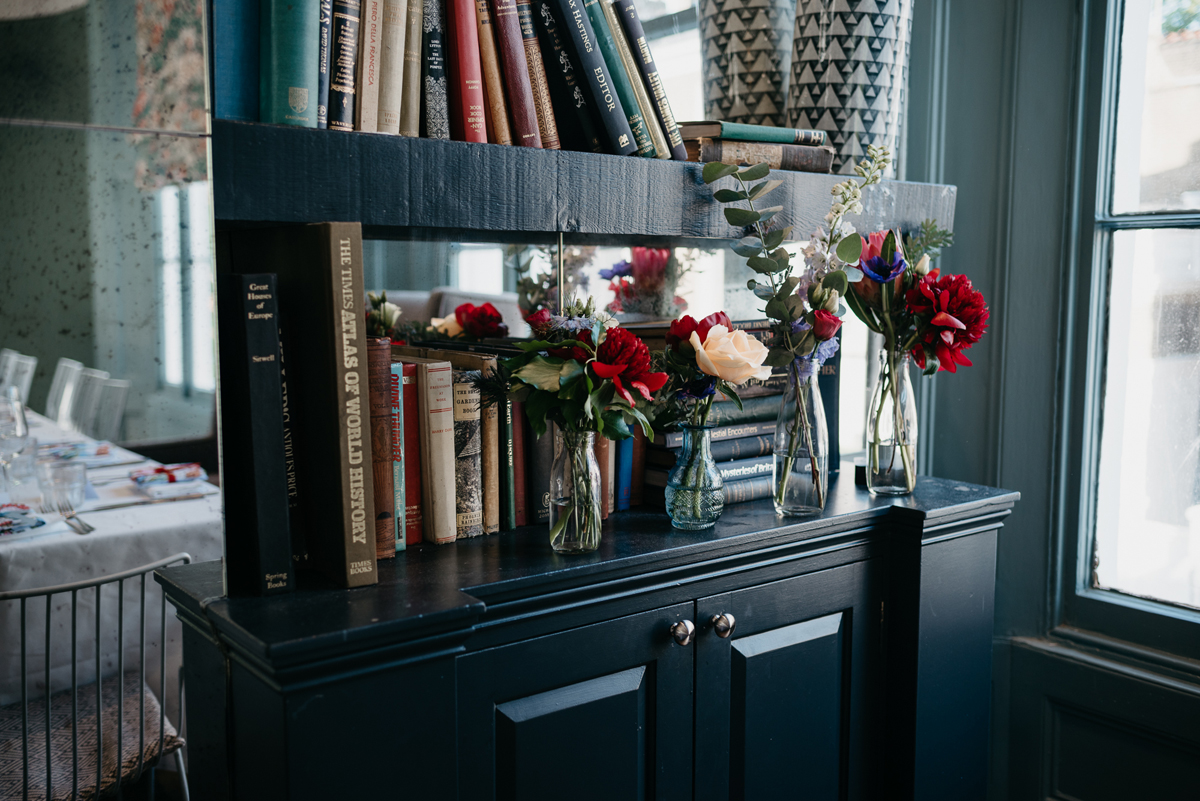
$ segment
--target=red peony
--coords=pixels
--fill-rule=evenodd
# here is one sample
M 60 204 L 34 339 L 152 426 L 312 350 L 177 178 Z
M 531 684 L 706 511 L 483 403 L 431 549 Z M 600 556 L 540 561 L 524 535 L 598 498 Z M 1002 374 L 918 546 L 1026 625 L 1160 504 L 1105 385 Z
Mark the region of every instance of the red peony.
M 685 315 L 681 318 L 672 322 L 666 335 L 666 344 L 668 348 L 676 348 L 682 343 L 688 342 L 692 332 L 697 330 L 697 323 L 695 319 L 689 315 Z
M 638 391 L 647 400 L 652 400 L 652 393 L 662 388 L 668 378 L 667 374 L 650 372 L 650 354 L 646 345 L 637 336 L 625 329 L 619 327 L 608 330 L 606 337 L 597 349 L 596 358 L 590 365 L 599 378 L 612 380 L 618 393 L 632 406 L 636 403 L 622 379 Z
M 586 362 L 590 357 L 589 353 L 581 348 L 573 346 L 560 347 L 548 349 L 547 353 L 551 356 L 567 359 L 572 359 L 582 362 Z M 591 329 L 584 329 L 576 332 L 575 341 L 585 342 L 592 345 L 592 333 Z
M 455 316 L 458 323 L 467 334 L 477 339 L 507 336 L 508 330 L 498 310 L 489 302 L 477 307 L 470 303 L 465 303 L 455 308 Z
M 833 338 L 842 324 L 842 320 L 835 315 L 823 309 L 820 309 L 813 312 L 814 318 L 812 329 L 814 335 L 817 340 L 824 341 Z
M 932 272 L 906 293 L 905 300 L 911 313 L 918 318 L 919 343 L 911 352 L 916 362 L 924 369 L 926 349 L 937 355 L 940 370 L 955 373 L 957 365 L 971 366 L 972 362 L 961 352 L 978 342 L 984 333 L 989 315 L 982 293 L 974 289 L 969 278 L 962 275 L 939 276 Z
M 662 248 L 632 247 L 631 252 L 631 274 L 638 288 L 646 292 L 655 292 L 661 290 L 665 283 L 666 275 L 666 269 L 671 253 L 670 249 Z
M 543 308 L 531 314 L 524 319 L 529 326 L 536 337 L 544 337 L 549 331 L 551 326 L 551 319 L 552 315 L 548 309 Z

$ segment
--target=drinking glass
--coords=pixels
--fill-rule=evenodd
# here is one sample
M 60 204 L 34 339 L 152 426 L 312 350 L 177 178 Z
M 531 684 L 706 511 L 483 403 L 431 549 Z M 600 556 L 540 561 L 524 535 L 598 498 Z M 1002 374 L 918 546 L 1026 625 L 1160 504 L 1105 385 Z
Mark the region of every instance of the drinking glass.
M 86 478 L 86 467 L 82 462 L 53 460 L 38 462 L 37 467 L 37 475 L 44 502 L 55 508 L 61 503 L 69 504 L 71 508 L 78 509 L 82 504 L 85 496 Z
M 28 437 L 26 446 L 9 460 L 5 477 L 9 496 L 11 502 L 34 506 L 39 503 L 41 494 L 37 477 L 38 443 L 36 437 Z
M 13 459 L 27 447 L 29 436 L 29 431 L 24 411 L 24 407 L 17 387 L 9 386 L 0 396 L 0 469 L 2 470 L 5 486 L 8 482 L 9 465 Z

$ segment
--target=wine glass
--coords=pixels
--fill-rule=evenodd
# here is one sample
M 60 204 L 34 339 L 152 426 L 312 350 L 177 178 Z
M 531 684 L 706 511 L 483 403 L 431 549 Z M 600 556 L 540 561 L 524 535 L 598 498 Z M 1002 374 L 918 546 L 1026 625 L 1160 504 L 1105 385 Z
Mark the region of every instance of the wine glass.
M 0 463 L 6 487 L 8 483 L 8 473 L 10 464 L 28 444 L 29 430 L 18 387 L 10 386 L 0 396 Z

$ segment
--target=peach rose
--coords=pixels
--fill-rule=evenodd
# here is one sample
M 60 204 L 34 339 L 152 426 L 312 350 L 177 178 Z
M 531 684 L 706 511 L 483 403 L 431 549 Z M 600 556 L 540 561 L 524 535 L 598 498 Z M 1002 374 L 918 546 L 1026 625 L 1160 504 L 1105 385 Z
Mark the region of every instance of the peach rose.
M 444 335 L 450 337 L 455 337 L 462 333 L 463 329 L 454 314 L 445 318 L 433 318 L 431 321 L 431 326 Z
M 767 347 L 741 330 L 729 331 L 724 325 L 714 325 L 709 330 L 706 338 L 702 344 L 697 332 L 692 332 L 689 341 L 696 353 L 697 365 L 703 373 L 714 376 L 734 385 L 740 384 L 751 378 L 768 379 L 773 371 L 770 366 L 762 366 L 769 352 Z

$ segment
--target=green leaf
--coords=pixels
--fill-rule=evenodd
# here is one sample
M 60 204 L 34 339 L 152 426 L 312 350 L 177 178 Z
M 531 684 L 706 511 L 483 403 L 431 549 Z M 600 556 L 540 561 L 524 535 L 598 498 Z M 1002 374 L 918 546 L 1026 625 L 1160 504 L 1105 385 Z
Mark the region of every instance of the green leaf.
M 886 263 L 890 263 L 896 251 L 897 245 L 895 231 L 889 230 L 880 249 L 880 255 Z
M 797 276 L 791 276 L 784 280 L 777 294 L 781 299 L 793 293 L 802 279 Z
M 779 271 L 778 263 L 771 259 L 756 256 L 748 259 L 748 266 L 757 273 L 764 274 L 769 274 Z
M 783 350 L 771 349 L 763 363 L 767 366 L 776 367 L 782 367 L 787 365 L 792 361 L 794 357 L 789 351 Z
M 555 347 L 555 343 L 542 340 L 536 340 L 534 341 L 524 342 L 518 341 L 513 343 L 519 348 L 527 352 L 545 350 L 552 347 Z
M 738 208 L 725 208 L 724 214 L 728 222 L 732 225 L 742 227 L 753 224 L 761 220 L 761 216 L 759 212 Z
M 773 298 L 766 303 L 764 313 L 771 318 L 781 320 L 788 320 L 788 308 L 784 302 L 775 298 Z
M 749 279 L 747 282 L 747 289 L 754 291 L 757 285 L 757 281 L 754 279 Z
M 720 392 L 734 402 L 739 411 L 743 411 L 743 404 L 738 394 L 727 384 L 723 380 L 718 383 L 718 388 Z
M 561 387 L 560 378 L 562 372 L 563 360 L 555 357 L 536 356 L 528 363 L 513 373 L 514 377 L 537 388 L 548 392 L 557 393 Z
M 789 311 L 794 314 L 799 311 L 802 312 L 804 307 L 804 298 L 797 295 L 790 295 L 783 299 L 783 300 Z
M 776 206 L 765 209 L 759 211 L 760 219 L 762 222 L 766 222 L 774 218 L 778 213 L 782 211 L 782 206 Z
M 722 178 L 738 172 L 738 168 L 733 165 L 727 165 L 717 162 L 711 162 L 704 165 L 702 172 L 702 177 L 705 184 L 710 184 Z
M 735 202 L 748 199 L 749 196 L 745 192 L 728 189 L 719 189 L 714 192 L 713 196 L 717 201 L 725 203 L 731 202 Z
M 753 166 L 738 170 L 738 176 L 744 182 L 756 181 L 767 177 L 770 171 L 768 163 L 760 163 Z
M 852 234 L 841 239 L 838 243 L 836 249 L 836 254 L 839 259 L 847 264 L 856 264 L 861 256 L 862 246 L 862 240 L 860 236 L 856 234 Z
M 558 512 L 558 519 L 551 528 L 550 535 L 551 540 L 561 532 L 571 518 L 571 514 L 573 510 L 573 503 L 569 502 Z
M 844 296 L 848 290 L 848 279 L 846 273 L 840 269 L 827 274 L 822 280 L 821 284 L 823 288 L 835 291 Z
M 932 348 L 928 346 L 923 346 L 925 354 L 925 367 L 922 372 L 923 375 L 930 376 L 936 374 L 940 368 L 940 362 Z
M 601 414 L 601 418 L 605 431 L 603 432 L 610 439 L 626 439 L 632 434 L 622 415 L 621 411 L 613 409 L 607 409 Z
M 786 229 L 779 229 L 768 232 L 763 241 L 764 247 L 768 250 L 773 250 L 779 247 L 784 240 L 786 233 Z
M 770 180 L 757 184 L 750 189 L 749 197 L 752 201 L 772 191 L 782 185 L 782 181 L 776 180 Z
M 627 414 L 633 417 L 635 421 L 641 425 L 643 432 L 647 438 L 652 440 L 654 435 L 649 421 L 642 412 L 635 408 L 631 408 L 626 411 Z
M 760 255 L 763 249 L 761 241 L 757 237 L 749 236 L 731 244 L 731 249 L 740 256 L 748 257 Z
M 775 292 L 767 285 L 761 284 L 755 287 L 754 292 L 755 296 L 763 300 L 769 300 L 775 296 Z

